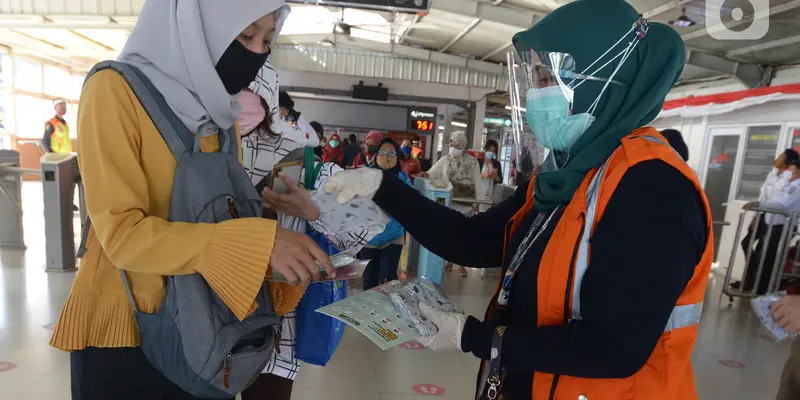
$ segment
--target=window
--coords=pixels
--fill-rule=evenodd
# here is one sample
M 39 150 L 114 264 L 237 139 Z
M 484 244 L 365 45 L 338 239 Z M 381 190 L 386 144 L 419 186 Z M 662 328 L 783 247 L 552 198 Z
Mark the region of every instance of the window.
M 753 201 L 758 199 L 760 193 L 760 189 L 767 175 L 772 171 L 781 130 L 781 125 L 772 125 L 768 126 L 752 126 L 747 129 L 743 167 L 738 187 L 737 200 Z
M 42 64 L 38 62 L 19 57 L 14 57 L 13 67 L 15 88 L 26 91 L 40 93 L 43 91 L 42 73 Z
M 0 132 L 14 132 L 14 116 L 13 97 L 10 92 L 6 91 L 0 91 Z
M 86 77 L 83 75 L 72 75 L 71 79 L 72 85 L 71 92 L 69 98 L 76 100 L 80 99 L 80 96 L 82 89 L 83 84 Z
M 45 123 L 51 116 L 43 114 L 43 99 L 24 95 L 15 95 L 16 103 L 16 134 L 22 138 L 40 138 L 43 136 Z M 50 108 L 52 111 L 52 102 Z
M 73 93 L 72 83 L 72 76 L 68 70 L 54 66 L 48 65 L 44 67 L 44 94 L 65 99 L 70 98 Z
M 68 108 L 67 113 L 64 118 L 68 125 L 70 132 L 70 137 L 77 138 L 77 120 L 78 104 L 68 104 Z
M 9 55 L 4 53 L 0 53 L 0 87 L 11 87 L 12 82 L 13 78 L 12 71 L 13 73 L 12 64 L 12 60 Z

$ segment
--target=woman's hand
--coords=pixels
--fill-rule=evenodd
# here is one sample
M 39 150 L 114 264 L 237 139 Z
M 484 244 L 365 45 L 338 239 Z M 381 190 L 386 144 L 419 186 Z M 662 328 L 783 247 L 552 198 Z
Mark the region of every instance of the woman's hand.
M 429 178 L 431 176 L 427 173 L 429 172 L 419 172 L 419 173 L 413 176 L 413 177 L 417 177 L 425 179 Z
M 323 188 L 325 192 L 336 194 L 336 199 L 339 204 L 344 204 L 356 197 L 371 199 L 379 188 L 384 174 L 379 170 L 371 168 L 360 168 L 355 170 L 351 170 L 341 171 L 329 178 Z
M 329 277 L 335 277 L 335 270 L 327 254 L 321 249 L 316 244 L 310 237 L 302 233 L 292 231 L 279 226 L 277 230 L 270 260 L 270 267 L 285 277 L 290 285 L 295 285 L 299 284 L 306 285 L 319 279 L 321 273 L 319 265 L 323 266 Z
M 466 315 L 458 313 L 448 313 L 436 310 L 424 303 L 420 303 L 419 307 L 423 315 L 437 326 L 439 332 L 434 335 L 421 337 L 417 339 L 418 342 L 436 352 L 453 351 L 461 349 L 461 339 L 467 319 Z
M 262 193 L 262 199 L 264 202 L 265 206 L 277 212 L 300 218 L 306 221 L 314 221 L 319 218 L 320 213 L 319 209 L 313 202 L 305 189 L 300 187 L 287 176 L 282 173 L 278 176 L 289 189 L 287 194 L 278 193 L 270 188 L 265 188 Z
M 791 295 L 783 298 L 772 306 L 771 314 L 774 320 L 789 333 L 800 333 L 800 296 Z

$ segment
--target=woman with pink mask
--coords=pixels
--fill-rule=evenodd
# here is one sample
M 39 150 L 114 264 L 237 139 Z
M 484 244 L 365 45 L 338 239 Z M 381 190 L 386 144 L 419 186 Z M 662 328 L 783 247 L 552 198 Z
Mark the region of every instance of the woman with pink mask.
M 282 161 L 290 152 L 306 147 L 317 147 L 319 143 L 317 135 L 309 135 L 297 124 L 293 124 L 282 118 L 279 110 L 277 70 L 267 61 L 250 87 L 239 94 L 237 100 L 241 106 L 239 125 L 242 140 L 243 164 L 254 185 L 259 185 L 272 171 L 275 165 Z M 296 311 L 288 310 L 282 321 L 280 352 L 276 351 L 263 373 L 242 395 L 242 400 L 261 400 L 265 399 L 290 400 L 293 382 L 299 370 L 299 361 L 294 357 L 296 342 Z M 276 212 L 279 224 L 285 228 L 304 233 L 308 222 L 317 218 L 310 215 L 300 218 L 292 216 L 302 213 L 286 212 L 286 205 L 271 201 L 271 208 Z M 330 176 L 342 169 L 334 164 L 326 163 L 322 169 L 317 182 Z M 308 197 L 298 197 L 297 203 L 303 203 Z M 304 208 L 302 204 L 293 204 L 297 208 Z

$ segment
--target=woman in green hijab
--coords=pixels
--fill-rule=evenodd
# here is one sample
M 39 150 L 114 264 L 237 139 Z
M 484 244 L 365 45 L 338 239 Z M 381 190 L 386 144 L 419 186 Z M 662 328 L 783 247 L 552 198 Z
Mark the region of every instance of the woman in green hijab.
M 461 350 L 484 360 L 478 388 L 480 397 L 511 399 L 697 399 L 690 361 L 713 251 L 708 203 L 694 174 L 656 130 L 645 126 L 659 113 L 666 95 L 682 71 L 685 52 L 680 36 L 668 26 L 648 23 L 624 0 L 578 0 L 563 6 L 513 38 L 523 72 L 521 80 L 512 80 L 512 92 L 525 98 L 511 98 L 540 144 L 552 151 L 547 165 L 538 170 L 532 182 L 520 185 L 513 197 L 470 219 L 424 198 L 395 178 L 369 169 L 342 172 L 331 178 L 325 188 L 344 203 L 355 196 L 370 197 L 410 232 L 425 247 L 453 263 L 486 268 L 502 265 L 504 276 L 483 320 L 455 313 L 445 313 L 423 305 L 422 310 L 439 328 L 437 335 L 418 339 L 434 351 Z

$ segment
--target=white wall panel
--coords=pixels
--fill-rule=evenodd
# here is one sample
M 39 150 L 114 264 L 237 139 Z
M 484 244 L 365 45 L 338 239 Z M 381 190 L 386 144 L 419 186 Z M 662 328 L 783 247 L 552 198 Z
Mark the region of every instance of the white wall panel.
M 398 106 L 366 104 L 329 100 L 324 100 L 309 98 L 301 98 L 294 95 L 295 108 L 309 121 L 316 120 L 326 125 L 381 130 L 405 131 L 407 127 L 407 108 Z

